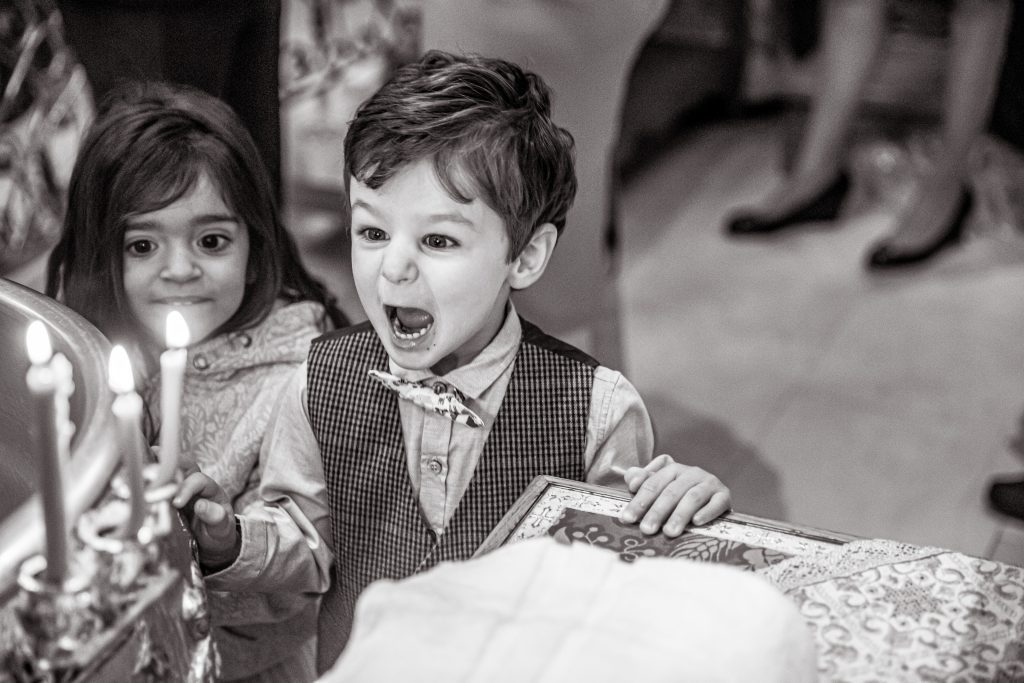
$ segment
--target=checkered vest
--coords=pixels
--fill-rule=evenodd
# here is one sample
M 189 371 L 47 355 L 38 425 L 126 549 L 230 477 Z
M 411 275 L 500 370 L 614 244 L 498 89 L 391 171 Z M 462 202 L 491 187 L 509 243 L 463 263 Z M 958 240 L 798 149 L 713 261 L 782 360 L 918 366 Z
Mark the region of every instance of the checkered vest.
M 580 351 L 546 335 L 523 320 L 523 337 L 505 396 L 468 488 L 444 533 L 438 536 L 423 518 L 409 478 L 396 394 L 368 376 L 369 369 L 389 370 L 385 349 L 368 323 L 329 333 L 313 342 L 309 354 L 308 403 L 310 422 L 321 450 L 332 521 L 333 542 L 336 558 L 332 584 L 321 609 L 319 666 L 322 671 L 331 666 L 348 640 L 355 603 L 362 590 L 375 579 L 406 577 L 443 561 L 468 559 L 536 475 L 544 474 L 577 480 L 583 479 L 583 460 L 595 361 Z

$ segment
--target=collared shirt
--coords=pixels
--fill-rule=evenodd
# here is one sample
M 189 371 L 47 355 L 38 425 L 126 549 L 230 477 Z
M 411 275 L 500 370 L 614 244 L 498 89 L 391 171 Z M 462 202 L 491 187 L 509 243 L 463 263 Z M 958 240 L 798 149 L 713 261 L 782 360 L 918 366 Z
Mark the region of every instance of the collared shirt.
M 240 517 L 242 540 L 240 556 L 229 568 L 207 577 L 210 588 L 224 589 L 324 591 L 330 582 L 330 516 L 319 446 L 310 427 L 306 402 L 307 369 L 304 364 L 293 376 L 285 390 L 270 434 L 261 453 L 261 497 L 269 505 L 253 514 Z M 438 532 L 444 529 L 469 485 L 487 437 L 504 398 L 522 335 L 519 317 L 511 304 L 502 327 L 488 346 L 469 363 L 438 378 L 465 393 L 468 406 L 484 420 L 483 428 L 471 428 L 403 400 L 398 403 L 410 478 L 426 521 Z M 612 467 L 644 466 L 653 456 L 653 434 L 648 413 L 636 389 L 618 372 L 599 365 L 594 374 L 583 461 L 586 482 L 625 488 L 622 476 L 612 471 Z M 391 373 L 412 381 L 435 378 L 429 371 L 411 371 L 390 362 Z

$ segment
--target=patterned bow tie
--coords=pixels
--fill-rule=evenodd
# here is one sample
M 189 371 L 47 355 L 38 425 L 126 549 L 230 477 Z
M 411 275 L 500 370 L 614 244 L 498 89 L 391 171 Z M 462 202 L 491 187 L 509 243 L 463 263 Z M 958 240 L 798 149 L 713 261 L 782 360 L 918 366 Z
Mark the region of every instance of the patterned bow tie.
M 408 400 L 421 407 L 449 417 L 454 422 L 464 424 L 470 427 L 477 428 L 484 426 L 482 419 L 465 405 L 466 397 L 461 391 L 442 382 L 436 382 L 432 387 L 423 381 L 409 381 L 382 371 L 370 370 L 369 375 L 397 393 L 400 398 Z

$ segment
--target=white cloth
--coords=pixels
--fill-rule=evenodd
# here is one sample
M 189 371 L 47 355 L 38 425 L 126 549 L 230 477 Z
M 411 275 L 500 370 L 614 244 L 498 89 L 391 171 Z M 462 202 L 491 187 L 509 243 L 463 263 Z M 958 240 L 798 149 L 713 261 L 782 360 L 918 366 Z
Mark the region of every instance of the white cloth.
M 817 680 L 814 640 L 796 606 L 764 579 L 733 567 L 668 558 L 649 558 L 626 564 L 611 552 L 579 544 L 567 546 L 545 537 L 503 547 L 481 558 L 459 563 L 444 563 L 424 573 L 403 580 L 374 582 L 358 601 L 351 641 L 333 668 L 320 679 L 321 683 L 368 681 L 486 681 L 490 682 L 635 681 L 654 683 L 674 681 L 792 683 Z

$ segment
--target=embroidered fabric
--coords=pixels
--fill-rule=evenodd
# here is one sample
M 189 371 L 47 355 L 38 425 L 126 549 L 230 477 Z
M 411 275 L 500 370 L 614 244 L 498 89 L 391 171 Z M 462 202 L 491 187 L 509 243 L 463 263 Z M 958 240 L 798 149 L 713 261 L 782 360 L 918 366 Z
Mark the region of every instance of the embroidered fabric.
M 886 565 L 924 558 L 949 551 L 932 547 L 918 546 L 882 539 L 851 541 L 830 551 L 792 557 L 757 571 L 783 592 L 837 578 L 848 576 Z
M 849 683 L 940 681 L 1024 681 L 1024 568 L 944 550 L 880 540 L 855 541 L 828 553 L 795 557 L 758 572 L 779 587 L 794 602 L 813 633 L 817 646 L 819 680 Z

